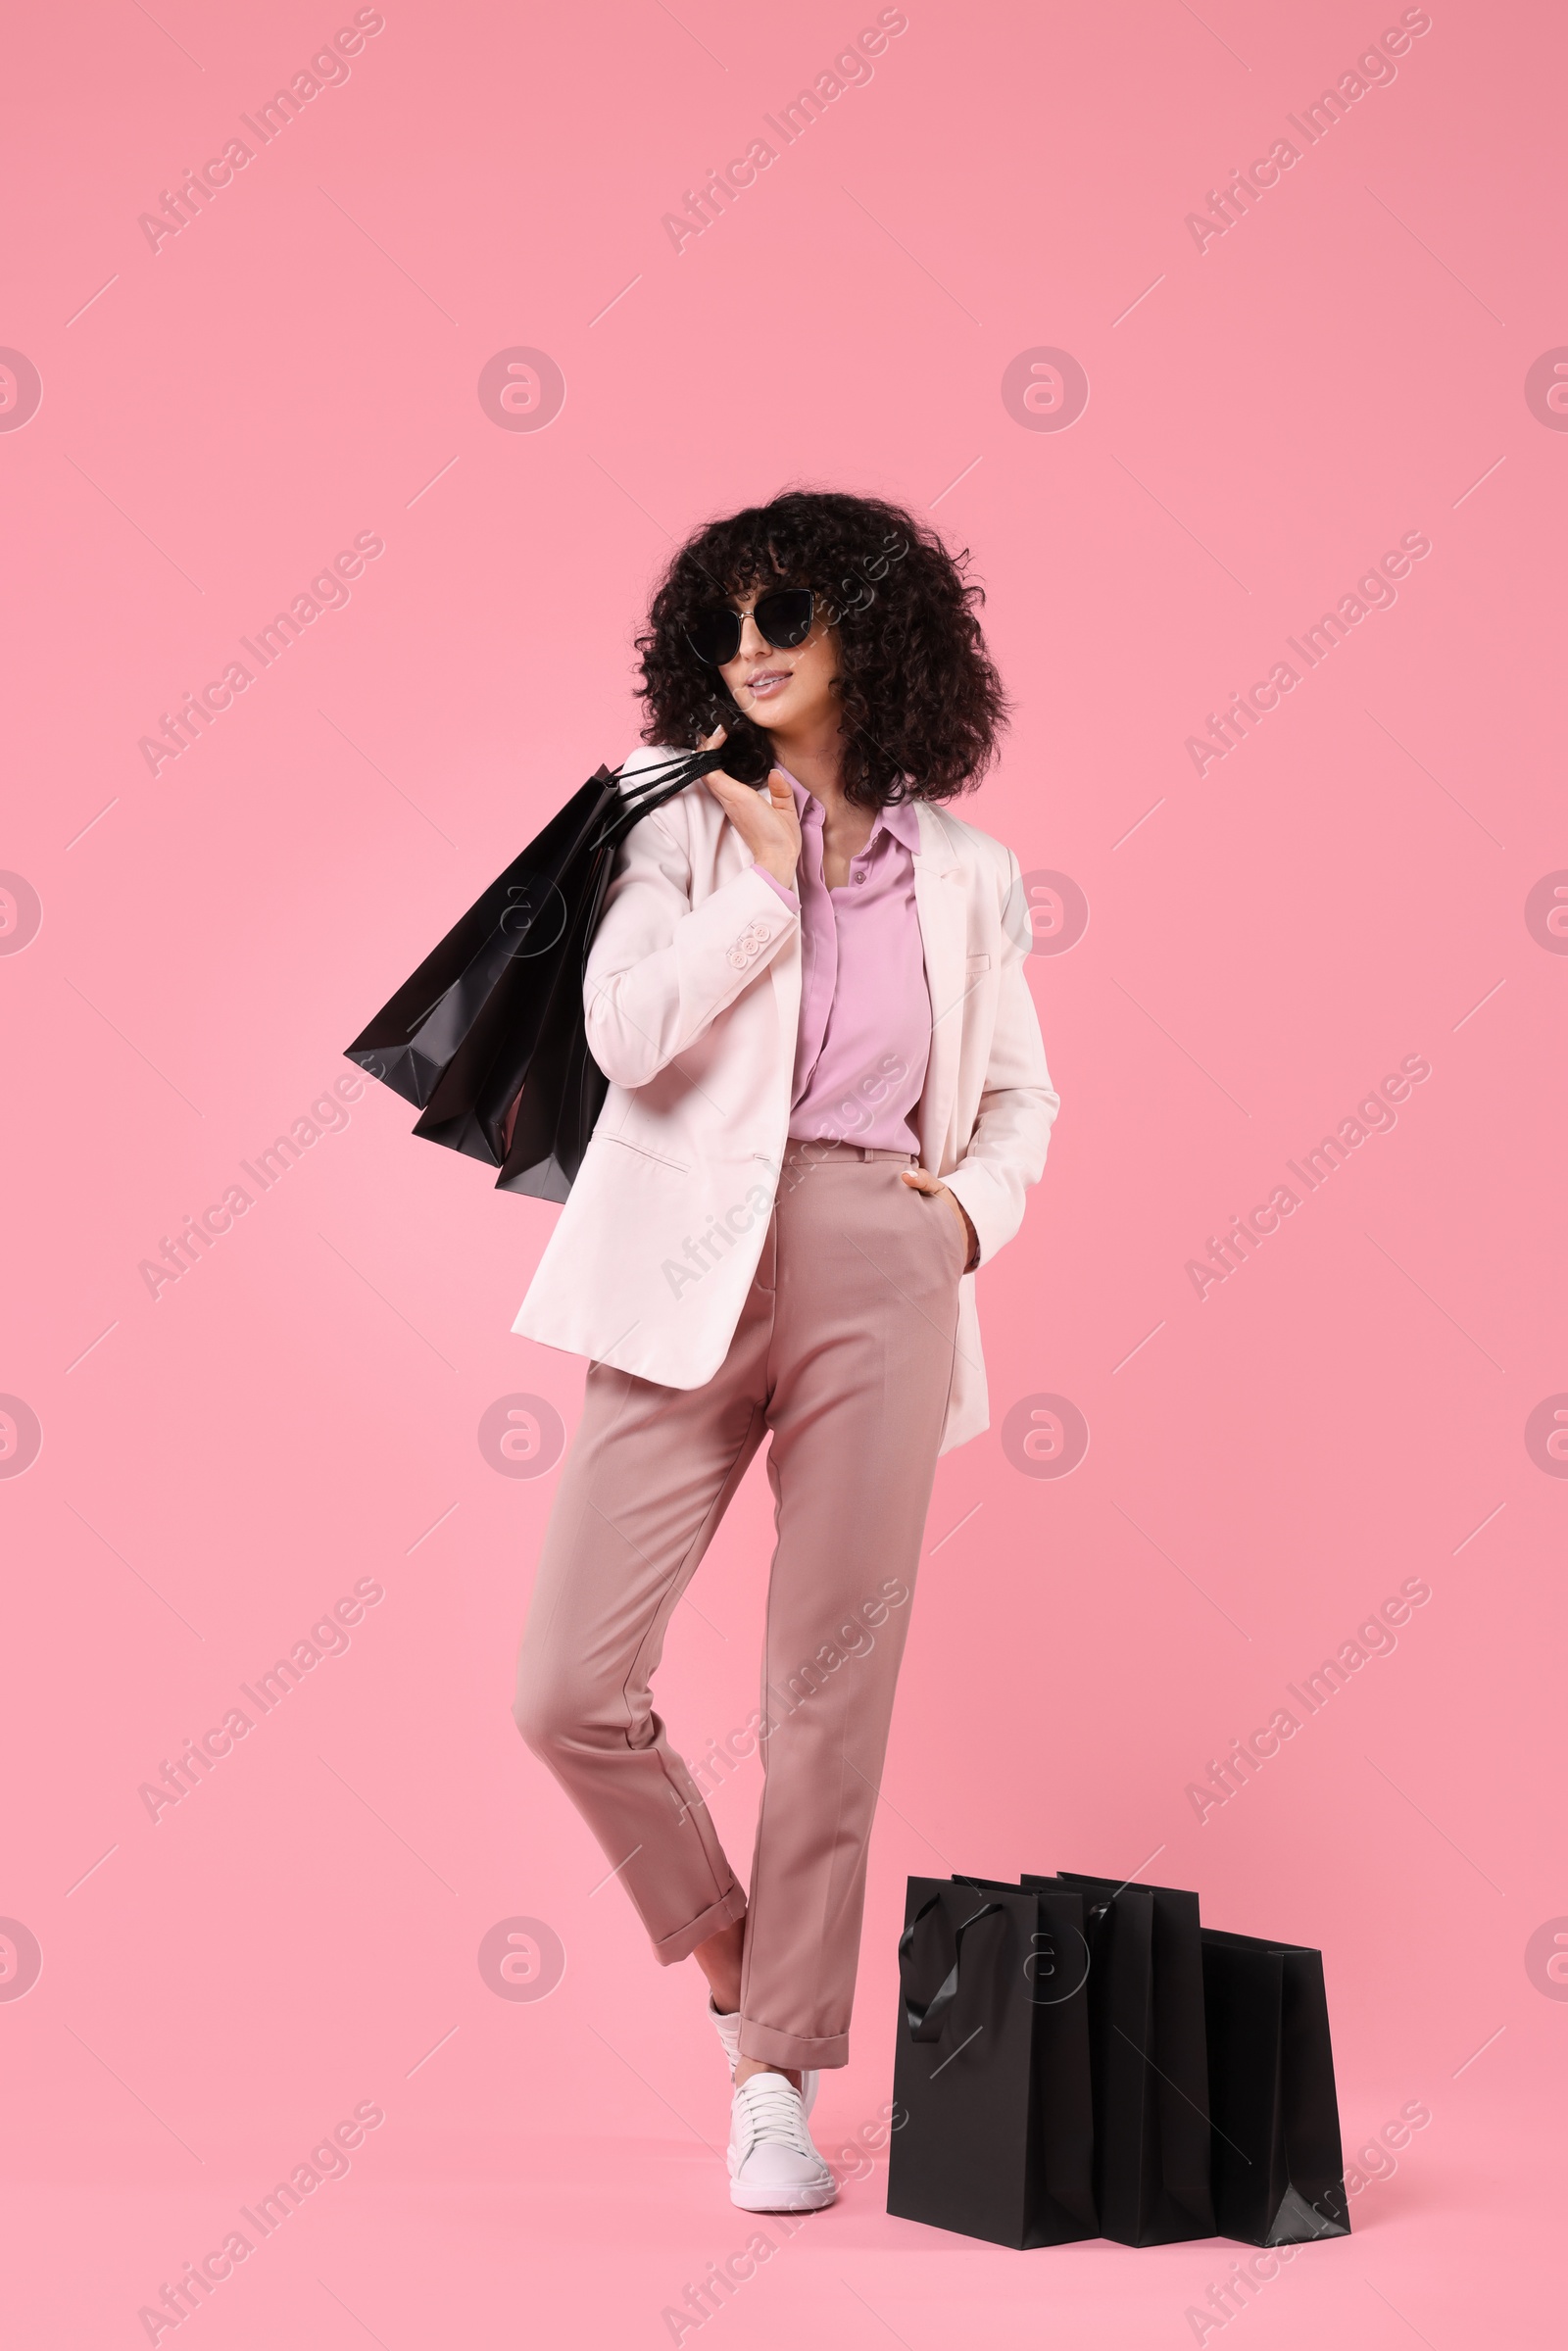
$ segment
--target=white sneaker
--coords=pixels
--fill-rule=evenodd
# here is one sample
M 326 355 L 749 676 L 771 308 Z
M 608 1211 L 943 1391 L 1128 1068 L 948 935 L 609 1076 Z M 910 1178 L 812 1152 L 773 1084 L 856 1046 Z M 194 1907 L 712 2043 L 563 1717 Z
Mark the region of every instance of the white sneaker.
M 838 2191 L 834 2176 L 815 2149 L 806 2122 L 801 2095 L 781 2073 L 763 2072 L 752 2076 L 734 2092 L 728 2164 L 732 2204 L 752 2212 L 816 2211 L 832 2203 Z
M 716 2010 L 710 1993 L 708 2010 L 728 2059 L 730 2077 L 733 2081 L 739 2059 L 740 2015 L 738 2011 L 725 2014 Z M 809 2116 L 816 2099 L 819 2082 L 819 2072 L 803 2069 L 801 2090 L 804 2114 Z

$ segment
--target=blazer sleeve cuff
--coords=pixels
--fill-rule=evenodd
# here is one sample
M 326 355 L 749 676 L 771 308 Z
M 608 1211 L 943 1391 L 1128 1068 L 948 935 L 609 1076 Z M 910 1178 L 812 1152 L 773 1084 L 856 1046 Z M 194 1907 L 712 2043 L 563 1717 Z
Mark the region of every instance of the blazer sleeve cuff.
M 792 912 L 798 912 L 800 902 L 797 892 L 780 882 L 770 870 L 756 863 L 753 868 L 760 879 L 768 885 L 778 896 Z
M 1000 1232 L 989 1212 L 992 1205 L 986 1170 L 961 1164 L 941 1178 L 959 1202 L 977 1238 L 978 1251 L 963 1270 L 970 1273 L 989 1260 L 1011 1235 Z

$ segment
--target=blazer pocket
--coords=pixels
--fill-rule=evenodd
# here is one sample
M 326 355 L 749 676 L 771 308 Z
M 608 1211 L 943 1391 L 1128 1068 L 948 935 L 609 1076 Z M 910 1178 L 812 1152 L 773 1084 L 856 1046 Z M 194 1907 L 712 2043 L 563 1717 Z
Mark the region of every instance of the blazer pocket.
M 977 954 L 966 956 L 966 971 L 971 977 L 991 969 L 993 960 L 988 954 Z
M 621 1133 L 605 1133 L 603 1140 L 627 1149 L 642 1156 L 683 1175 L 690 1174 L 689 1165 L 661 1151 L 654 1149 L 644 1142 Z

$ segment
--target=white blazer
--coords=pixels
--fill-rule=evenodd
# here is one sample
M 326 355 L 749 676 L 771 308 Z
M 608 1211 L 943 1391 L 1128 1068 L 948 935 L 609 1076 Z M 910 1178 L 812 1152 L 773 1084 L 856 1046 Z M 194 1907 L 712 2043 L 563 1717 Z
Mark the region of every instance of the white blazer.
M 703 1386 L 722 1364 L 755 1273 L 786 1151 L 802 983 L 801 922 L 767 881 L 701 780 L 635 824 L 619 852 L 585 972 L 586 1040 L 611 1086 L 580 1170 L 513 1326 L 516 1333 L 677 1389 Z M 994 839 L 931 803 L 919 802 L 915 893 L 934 1025 L 918 1121 L 921 1164 L 941 1177 L 964 1205 L 987 1263 L 1020 1227 L 1026 1189 L 1041 1177 L 1057 1104 L 1023 966 L 1027 945 L 1016 857 Z M 960 1279 L 956 1363 L 939 1450 L 946 1452 L 988 1427 L 988 1399 L 972 1273 Z M 687 1245 L 715 1227 L 729 1246 L 697 1277 Z M 627 760 L 622 780 L 674 755 L 650 746 Z

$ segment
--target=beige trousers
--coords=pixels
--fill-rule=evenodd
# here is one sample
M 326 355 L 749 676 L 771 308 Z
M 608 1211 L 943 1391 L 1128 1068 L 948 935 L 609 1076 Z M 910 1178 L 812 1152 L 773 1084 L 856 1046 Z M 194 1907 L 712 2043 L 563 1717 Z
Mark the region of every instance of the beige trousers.
M 950 1200 L 917 1193 L 899 1179 L 914 1156 L 842 1144 L 791 1144 L 752 1287 L 723 1365 L 702 1388 L 678 1391 L 592 1361 L 582 1419 L 565 1460 L 544 1542 L 519 1660 L 514 1715 L 524 1739 L 560 1781 L 602 1845 L 665 1964 L 745 1915 L 741 2052 L 783 2068 L 845 2065 L 860 1931 L 867 1848 L 951 1379 L 965 1234 Z M 650 1685 L 670 1617 L 763 1436 L 776 1517 L 757 1730 L 764 1776 L 748 1898 L 721 1848 L 703 1797 L 653 1706 Z

